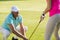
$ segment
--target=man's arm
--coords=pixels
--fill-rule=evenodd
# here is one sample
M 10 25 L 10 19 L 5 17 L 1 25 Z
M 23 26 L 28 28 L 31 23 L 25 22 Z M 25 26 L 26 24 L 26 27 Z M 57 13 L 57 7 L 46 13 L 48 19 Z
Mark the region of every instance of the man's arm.
M 9 24 L 10 28 L 13 33 L 19 37 L 24 38 L 22 39 L 28 40 L 26 37 L 14 29 L 14 28 L 12 24 Z
M 24 27 L 23 23 L 20 23 L 20 30 L 21 34 L 25 36 L 25 32 L 23 27 Z

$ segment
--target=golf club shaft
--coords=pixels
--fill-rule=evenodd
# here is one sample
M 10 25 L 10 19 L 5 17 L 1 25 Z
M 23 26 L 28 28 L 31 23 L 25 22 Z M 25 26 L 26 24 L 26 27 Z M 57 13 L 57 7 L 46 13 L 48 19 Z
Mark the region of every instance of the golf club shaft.
M 37 29 L 42 20 L 40 20 L 38 24 L 34 30 L 29 38 L 29 40 L 30 40 L 33 35 Z

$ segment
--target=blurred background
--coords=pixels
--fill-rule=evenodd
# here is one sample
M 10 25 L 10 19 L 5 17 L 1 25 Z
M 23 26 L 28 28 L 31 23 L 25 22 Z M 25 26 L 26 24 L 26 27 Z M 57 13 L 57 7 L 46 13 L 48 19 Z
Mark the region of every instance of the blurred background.
M 38 23 L 40 19 L 40 17 L 43 11 L 46 7 L 46 0 L 0 0 L 0 27 L 2 25 L 4 21 L 7 16 L 7 14 L 8 16 L 11 11 L 11 7 L 13 6 L 17 6 L 20 10 L 19 12 L 21 13 L 19 14 L 23 16 L 23 19 L 24 25 L 28 26 L 28 31 L 26 33 L 27 37 L 29 38 L 34 29 Z M 45 30 L 46 26 L 45 28 L 48 18 L 49 18 L 48 13 L 46 17 L 44 20 L 45 21 L 41 21 L 43 22 L 41 23 L 36 31 L 32 37 L 31 40 L 44 40 L 44 36 Z M 12 33 L 8 38 L 8 40 L 12 40 L 10 39 L 15 35 Z M 2 35 L 0 33 L 0 40 L 2 40 Z M 52 36 L 52 39 L 55 40 L 54 36 Z M 20 37 L 19 40 L 22 40 Z

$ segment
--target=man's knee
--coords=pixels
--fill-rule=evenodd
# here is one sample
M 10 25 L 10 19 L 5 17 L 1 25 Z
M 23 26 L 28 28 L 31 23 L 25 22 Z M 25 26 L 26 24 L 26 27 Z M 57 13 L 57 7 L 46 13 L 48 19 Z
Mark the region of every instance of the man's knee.
M 25 26 L 23 27 L 25 32 L 29 29 L 27 28 L 29 27 Z M 20 26 L 18 26 L 17 25 L 16 30 L 20 31 Z

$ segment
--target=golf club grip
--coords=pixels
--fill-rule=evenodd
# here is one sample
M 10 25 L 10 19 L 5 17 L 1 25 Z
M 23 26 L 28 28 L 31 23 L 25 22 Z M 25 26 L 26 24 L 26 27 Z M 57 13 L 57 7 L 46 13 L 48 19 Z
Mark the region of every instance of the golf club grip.
M 39 25 L 41 22 L 40 20 L 38 24 L 36 27 L 29 38 L 29 40 L 30 40 L 34 33 L 37 29 Z

